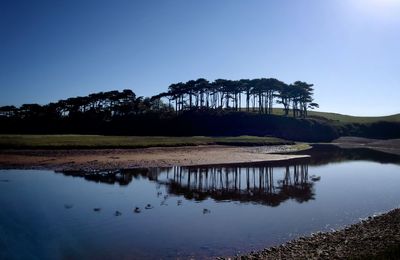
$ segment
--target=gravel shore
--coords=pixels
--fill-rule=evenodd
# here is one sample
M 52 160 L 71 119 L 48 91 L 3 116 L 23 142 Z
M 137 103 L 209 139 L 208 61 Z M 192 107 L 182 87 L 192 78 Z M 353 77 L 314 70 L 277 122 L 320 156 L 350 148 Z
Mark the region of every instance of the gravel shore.
M 366 259 L 388 259 L 387 257 L 382 257 L 389 248 L 398 248 L 400 244 L 400 209 L 395 209 L 384 214 L 369 218 L 358 223 L 338 231 L 323 233 L 317 233 L 309 237 L 303 237 L 279 246 L 268 248 L 258 252 L 253 252 L 247 255 L 234 257 L 233 259 Z M 399 251 L 396 251 L 394 257 L 389 259 L 400 259 Z

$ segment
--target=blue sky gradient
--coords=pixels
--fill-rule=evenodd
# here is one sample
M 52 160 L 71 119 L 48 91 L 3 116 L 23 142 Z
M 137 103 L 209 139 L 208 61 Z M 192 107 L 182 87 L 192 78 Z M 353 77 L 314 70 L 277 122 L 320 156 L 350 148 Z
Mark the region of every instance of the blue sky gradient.
M 80 96 L 95 92 L 129 88 L 139 95 L 150 96 L 166 90 L 169 84 L 201 77 L 211 80 L 219 78 L 235 79 L 265 77 L 274 77 L 289 83 L 300 80 L 315 84 L 315 99 L 321 106 L 320 110 L 357 115 L 380 115 L 400 113 L 400 0 L 278 0 L 254 0 L 248 1 L 224 0 L 106 1 L 42 1 L 0 0 L 0 105 L 31 103 L 43 104 L 74 96 Z

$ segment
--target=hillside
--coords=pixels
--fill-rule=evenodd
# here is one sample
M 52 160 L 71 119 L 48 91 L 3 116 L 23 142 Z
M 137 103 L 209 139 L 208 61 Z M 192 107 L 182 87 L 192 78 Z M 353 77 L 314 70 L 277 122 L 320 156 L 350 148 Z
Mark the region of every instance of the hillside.
M 336 113 L 328 112 L 313 111 L 309 111 L 308 114 L 310 118 L 321 119 L 326 119 L 331 121 L 335 121 L 339 123 L 373 123 L 382 121 L 391 122 L 400 122 L 400 113 L 392 115 L 376 117 L 353 116 Z M 273 112 L 276 115 L 283 115 L 284 113 L 282 109 L 280 108 L 275 108 Z
M 322 117 L 330 120 L 335 121 L 342 123 L 373 123 L 382 121 L 391 122 L 400 122 L 400 114 L 388 115 L 389 116 L 372 117 L 352 116 L 335 113 L 323 112 L 312 111 L 308 113 L 310 117 Z

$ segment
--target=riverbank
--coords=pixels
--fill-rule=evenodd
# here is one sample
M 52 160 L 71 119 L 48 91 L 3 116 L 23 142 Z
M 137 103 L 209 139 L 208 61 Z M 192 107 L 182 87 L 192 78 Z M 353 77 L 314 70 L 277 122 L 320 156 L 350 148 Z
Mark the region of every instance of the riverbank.
M 374 217 L 372 217 L 338 231 L 323 233 L 318 233 L 308 237 L 302 237 L 279 246 L 267 248 L 258 252 L 253 252 L 247 255 L 234 257 L 234 259 L 330 259 L 400 259 L 400 209 L 395 209 L 391 211 Z
M 357 137 L 341 137 L 328 144 L 338 145 L 341 148 L 365 148 L 379 151 L 393 154 L 400 155 L 400 139 L 393 139 L 385 140 L 373 139 Z
M 153 167 L 185 166 L 196 165 L 205 165 L 254 162 L 283 160 L 304 157 L 304 155 L 293 155 L 285 153 L 307 149 L 311 146 L 304 144 L 299 144 L 295 145 L 279 145 L 246 147 L 234 146 L 212 145 L 189 146 L 183 147 L 160 147 L 129 149 L 89 149 L 35 150 L 0 150 L 0 168 L 7 169 L 14 168 L 27 169 L 78 170 L 84 170 L 97 169 L 95 170 L 126 168 Z

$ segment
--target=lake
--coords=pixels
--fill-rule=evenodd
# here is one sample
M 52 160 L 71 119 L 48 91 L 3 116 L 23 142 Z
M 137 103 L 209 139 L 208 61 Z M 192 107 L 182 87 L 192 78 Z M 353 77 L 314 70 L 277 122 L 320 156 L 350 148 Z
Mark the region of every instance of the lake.
M 363 218 L 400 206 L 400 161 L 399 156 L 363 149 L 342 149 L 327 145 L 318 145 L 311 149 L 296 154 L 310 154 L 309 158 L 251 164 L 116 170 L 108 171 L 71 171 L 59 172 L 40 170 L 0 170 L 0 259 L 48 259 L 63 258 L 82 259 L 139 258 L 151 259 L 228 256 L 260 249 L 319 231 L 330 231 L 359 221 Z

